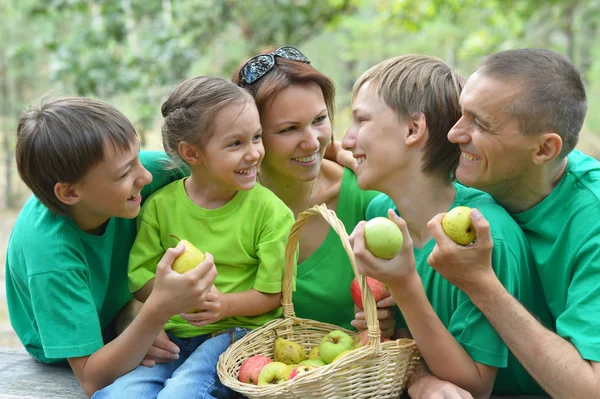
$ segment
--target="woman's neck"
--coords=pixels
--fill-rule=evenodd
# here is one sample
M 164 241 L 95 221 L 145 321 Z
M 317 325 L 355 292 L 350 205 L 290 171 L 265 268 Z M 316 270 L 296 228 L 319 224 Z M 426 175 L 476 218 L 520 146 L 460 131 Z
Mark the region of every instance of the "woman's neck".
M 205 209 L 216 209 L 223 206 L 233 199 L 237 193 L 237 190 L 233 190 L 229 188 L 225 188 L 211 181 L 211 179 L 204 176 L 200 176 L 192 171 L 191 176 L 184 181 L 185 190 L 189 198 L 198 206 Z
M 421 173 L 419 177 L 415 178 L 415 174 L 407 174 L 403 179 L 396 179 L 397 183 L 388 189 L 386 193 L 394 202 L 401 216 L 406 222 L 414 244 L 415 248 L 422 248 L 432 237 L 427 227 L 427 223 L 436 215 L 439 213 L 448 211 L 455 198 L 456 191 L 452 182 L 442 181 L 439 177 L 426 175 Z
M 275 171 L 272 171 L 267 168 L 261 168 L 259 179 L 260 184 L 269 189 L 291 209 L 296 217 L 310 206 L 315 192 L 316 192 L 319 178 L 309 181 L 300 181 L 281 174 Z

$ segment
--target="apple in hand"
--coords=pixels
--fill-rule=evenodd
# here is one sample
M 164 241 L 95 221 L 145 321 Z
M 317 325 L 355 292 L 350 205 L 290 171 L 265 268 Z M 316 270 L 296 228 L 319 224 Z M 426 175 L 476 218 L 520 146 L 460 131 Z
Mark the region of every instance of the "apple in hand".
M 364 238 L 366 248 L 375 256 L 382 259 L 390 259 L 395 257 L 401 251 L 403 244 L 403 235 L 396 223 L 384 217 L 377 217 L 368 221 L 364 226 Z
M 259 386 L 271 384 L 276 384 L 285 383 L 289 379 L 291 372 L 291 368 L 287 365 L 283 363 L 279 362 L 272 362 L 265 365 L 260 372 L 258 378 L 258 384 Z
M 316 366 L 304 365 L 299 365 L 295 367 L 294 367 L 291 372 L 289 378 L 290 380 L 296 377 L 297 375 L 305 373 L 313 369 L 317 368 Z
M 467 245 L 473 242 L 476 238 L 476 232 L 470 218 L 471 208 L 464 206 L 459 206 L 450 210 L 442 219 L 442 228 L 447 236 L 460 245 Z
M 245 360 L 242 364 L 239 371 L 238 376 L 239 381 L 246 383 L 251 384 L 257 385 L 260 372 L 265 365 L 272 362 L 272 361 L 269 357 L 261 355 L 255 355 Z
M 346 333 L 340 330 L 334 330 L 324 336 L 320 344 L 319 350 L 321 358 L 325 363 L 330 363 L 342 352 L 352 349 L 353 345 L 353 339 Z
M 381 282 L 371 277 L 367 277 L 367 284 L 374 296 L 375 302 L 377 302 L 391 295 L 384 283 Z M 354 278 L 351 283 L 350 289 L 352 298 L 355 305 L 361 309 L 364 309 L 361 290 L 356 278 Z

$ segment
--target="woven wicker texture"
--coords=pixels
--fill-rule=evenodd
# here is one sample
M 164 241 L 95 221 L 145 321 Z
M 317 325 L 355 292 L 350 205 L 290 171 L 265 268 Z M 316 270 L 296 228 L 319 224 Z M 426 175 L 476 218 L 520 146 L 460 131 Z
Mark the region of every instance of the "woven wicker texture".
M 302 212 L 292 227 L 286 249 L 286 264 L 282 293 L 283 319 L 276 319 L 253 331 L 240 340 L 234 343 L 220 356 L 217 368 L 219 377 L 224 385 L 250 398 L 398 398 L 405 386 L 419 359 L 420 354 L 413 340 L 402 339 L 380 343 L 380 330 L 377 318 L 375 301 L 364 277 L 356 272 L 354 257 L 345 228 L 334 212 L 322 204 Z M 329 223 L 339 236 L 348 255 L 363 294 L 364 309 L 369 333 L 369 342 L 363 347 L 353 350 L 331 364 L 314 369 L 299 375 L 285 383 L 259 386 L 243 383 L 238 380 L 238 371 L 243 361 L 254 355 L 264 355 L 273 358 L 273 342 L 278 336 L 301 344 L 307 353 L 315 346 L 319 344 L 325 335 L 334 330 L 343 330 L 353 337 L 356 333 L 331 324 L 295 317 L 292 299 L 292 285 L 294 277 L 294 261 L 300 231 L 310 218 L 319 214 Z

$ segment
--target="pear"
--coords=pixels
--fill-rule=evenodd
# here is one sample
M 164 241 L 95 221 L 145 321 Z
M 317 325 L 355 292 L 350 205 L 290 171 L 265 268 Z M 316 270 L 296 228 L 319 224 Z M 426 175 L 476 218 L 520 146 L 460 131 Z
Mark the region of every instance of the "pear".
M 308 355 L 308 359 L 320 359 L 319 346 L 320 345 L 316 345 L 316 346 L 312 348 Z
M 181 274 L 182 274 L 194 268 L 205 259 L 205 254 L 194 246 L 190 242 L 186 240 L 182 240 L 174 234 L 169 235 L 175 238 L 185 245 L 185 249 L 183 253 L 173 262 L 172 267 L 173 270 Z
M 279 337 L 274 342 L 274 358 L 275 362 L 279 362 L 283 363 L 287 365 L 293 364 L 297 364 L 304 360 L 306 360 L 307 356 L 305 350 L 299 344 L 289 340 Z
M 447 236 L 460 245 L 467 245 L 473 242 L 476 238 L 476 232 L 470 218 L 471 208 L 464 206 L 458 206 L 449 211 L 442 220 L 442 227 Z

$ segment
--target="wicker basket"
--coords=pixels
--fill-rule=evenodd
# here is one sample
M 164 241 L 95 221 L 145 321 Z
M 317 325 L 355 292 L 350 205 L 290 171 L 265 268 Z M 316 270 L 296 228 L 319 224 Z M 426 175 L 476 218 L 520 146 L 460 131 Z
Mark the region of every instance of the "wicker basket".
M 354 257 L 345 228 L 334 212 L 322 204 L 314 207 L 300 214 L 292 228 L 286 248 L 286 265 L 282 293 L 283 319 L 276 319 L 253 331 L 232 345 L 220 356 L 217 368 L 219 377 L 224 385 L 250 398 L 398 398 L 417 363 L 420 355 L 413 340 L 402 339 L 380 343 L 380 331 L 376 313 L 375 301 L 364 276 L 357 274 L 354 264 Z M 355 337 L 356 333 L 334 325 L 296 317 L 294 311 L 292 301 L 292 281 L 294 277 L 295 252 L 298 244 L 300 230 L 312 216 L 321 214 L 339 236 L 348 255 L 362 291 L 366 318 L 370 338 L 368 344 L 347 354 L 334 363 L 313 369 L 281 384 L 259 386 L 243 383 L 238 380 L 238 371 L 243 361 L 253 355 L 265 355 L 273 358 L 273 342 L 278 336 L 299 343 L 307 352 L 319 343 L 326 334 L 334 330 L 343 330 Z

